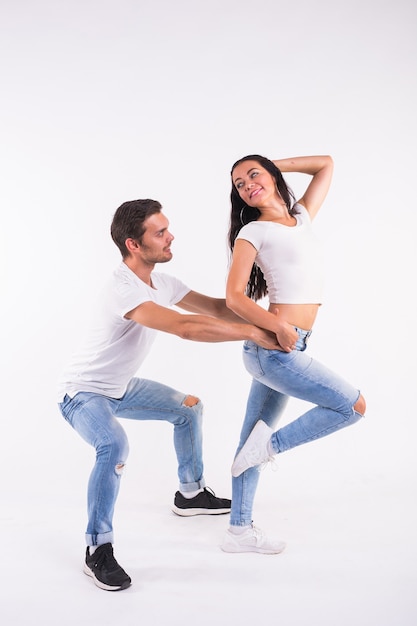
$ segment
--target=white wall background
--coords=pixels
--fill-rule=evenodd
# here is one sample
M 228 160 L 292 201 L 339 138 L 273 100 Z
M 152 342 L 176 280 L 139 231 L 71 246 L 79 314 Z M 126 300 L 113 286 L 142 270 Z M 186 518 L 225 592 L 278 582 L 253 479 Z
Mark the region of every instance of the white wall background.
M 0 172 L 2 305 L 1 310 L 2 415 L 1 460 L 2 535 L 13 544 L 37 545 L 41 528 L 45 551 L 52 542 L 72 542 L 81 559 L 83 547 L 85 486 L 93 454 L 60 418 L 55 401 L 56 380 L 74 345 L 96 289 L 120 259 L 108 232 L 114 210 L 125 200 L 148 196 L 161 200 L 175 236 L 173 261 L 162 269 L 179 276 L 195 290 L 222 297 L 227 269 L 226 241 L 230 165 L 238 158 L 253 151 L 272 158 L 329 152 L 335 160 L 334 184 L 315 224 L 328 257 L 327 293 L 309 350 L 361 388 L 368 401 L 367 419 L 349 430 L 281 458 L 282 482 L 275 475 L 262 477 L 259 498 L 268 523 L 277 492 L 282 506 L 297 492 L 300 510 L 310 497 L 340 497 L 340 489 L 369 502 L 378 495 L 384 511 L 396 510 L 395 525 L 368 526 L 391 543 L 415 523 L 415 287 L 416 55 L 416 5 L 409 0 L 287 1 L 214 0 L 210 2 L 109 0 L 0 0 L 1 100 Z M 249 381 L 241 363 L 239 344 L 204 345 L 160 335 L 140 374 L 201 396 L 205 405 L 205 455 L 207 480 L 220 495 L 230 494 L 229 468 L 238 437 Z M 147 501 L 150 521 L 154 502 L 170 504 L 177 482 L 171 435 L 166 425 L 127 423 L 132 452 L 120 499 L 120 522 Z M 378 623 L 410 625 L 417 612 L 409 596 L 400 621 Z M 287 178 L 300 194 L 307 181 L 300 175 Z M 416 556 L 416 544 L 415 540 L 403 553 L 407 564 Z M 293 402 L 285 419 L 295 416 L 299 407 Z M 10 562 L 16 567 L 16 552 L 10 547 Z M 410 589 L 416 578 L 407 570 Z M 72 521 L 63 530 L 63 517 Z

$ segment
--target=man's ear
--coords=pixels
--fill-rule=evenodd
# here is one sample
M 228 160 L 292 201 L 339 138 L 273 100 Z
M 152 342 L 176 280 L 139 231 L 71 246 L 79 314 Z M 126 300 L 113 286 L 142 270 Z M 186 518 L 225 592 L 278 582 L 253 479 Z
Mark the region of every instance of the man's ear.
M 130 254 L 138 250 L 139 247 L 140 249 L 140 244 L 135 240 L 131 238 L 127 238 L 125 241 L 125 245 Z

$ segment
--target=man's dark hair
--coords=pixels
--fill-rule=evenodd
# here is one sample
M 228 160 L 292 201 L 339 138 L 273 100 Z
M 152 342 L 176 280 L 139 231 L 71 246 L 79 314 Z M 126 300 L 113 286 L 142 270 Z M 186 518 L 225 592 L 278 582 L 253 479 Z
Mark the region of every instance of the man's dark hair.
M 116 211 L 113 217 L 111 228 L 111 235 L 114 242 L 119 249 L 124 260 L 129 256 L 129 252 L 125 244 L 126 239 L 131 238 L 141 244 L 141 238 L 145 232 L 144 223 L 146 219 L 152 215 L 161 211 L 162 205 L 157 201 L 149 199 L 138 199 L 123 203 Z

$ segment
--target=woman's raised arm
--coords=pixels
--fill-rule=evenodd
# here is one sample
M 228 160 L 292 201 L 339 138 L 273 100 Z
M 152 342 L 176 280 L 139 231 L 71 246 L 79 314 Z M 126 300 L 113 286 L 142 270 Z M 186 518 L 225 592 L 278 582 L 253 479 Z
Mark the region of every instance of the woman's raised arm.
M 333 160 L 331 156 L 327 155 L 320 155 L 316 156 L 305 156 L 275 160 L 272 162 L 280 169 L 282 173 L 289 172 L 296 172 L 311 175 L 312 179 L 303 195 L 297 202 L 301 204 L 306 208 L 312 218 L 314 218 L 326 197 L 330 186 L 333 172 Z

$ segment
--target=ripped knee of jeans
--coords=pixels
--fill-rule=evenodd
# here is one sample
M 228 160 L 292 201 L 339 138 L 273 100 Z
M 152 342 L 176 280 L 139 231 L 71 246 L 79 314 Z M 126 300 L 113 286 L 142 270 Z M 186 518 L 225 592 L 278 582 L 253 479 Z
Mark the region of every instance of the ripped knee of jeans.
M 191 395 L 187 395 L 184 400 L 183 403 L 184 406 L 188 407 L 192 407 L 196 405 L 200 402 L 200 399 L 197 397 Z
M 125 466 L 125 464 L 123 463 L 117 463 L 115 467 L 115 471 L 116 475 L 121 476 L 123 473 Z
M 363 417 L 365 415 L 366 407 L 366 403 L 364 397 L 360 394 L 358 399 L 353 408 L 355 412 L 360 414 Z

